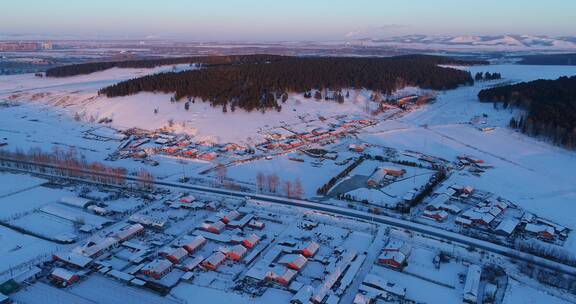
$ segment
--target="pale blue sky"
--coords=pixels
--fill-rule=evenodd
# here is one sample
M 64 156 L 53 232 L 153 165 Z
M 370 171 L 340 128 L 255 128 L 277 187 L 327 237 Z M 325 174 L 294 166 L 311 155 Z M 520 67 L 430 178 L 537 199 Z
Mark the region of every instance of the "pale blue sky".
M 356 37 L 367 36 L 389 36 L 405 34 L 505 34 L 511 33 L 528 34 L 576 35 L 576 0 L 364 0 L 212 0 L 204 1 L 182 0 L 0 0 L 0 34 L 28 34 L 54 36 L 59 35 L 83 37 L 87 38 L 130 37 L 141 39 L 147 36 L 199 40 L 341 40 L 352 34 Z

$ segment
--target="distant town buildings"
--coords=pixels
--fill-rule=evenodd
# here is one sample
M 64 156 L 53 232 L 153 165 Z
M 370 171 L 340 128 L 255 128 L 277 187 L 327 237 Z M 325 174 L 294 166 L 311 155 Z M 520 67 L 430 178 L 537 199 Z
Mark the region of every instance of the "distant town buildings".
M 0 42 L 0 51 L 25 51 L 46 50 L 50 50 L 53 48 L 53 44 L 50 42 L 43 42 L 21 41 L 11 41 L 9 42 Z

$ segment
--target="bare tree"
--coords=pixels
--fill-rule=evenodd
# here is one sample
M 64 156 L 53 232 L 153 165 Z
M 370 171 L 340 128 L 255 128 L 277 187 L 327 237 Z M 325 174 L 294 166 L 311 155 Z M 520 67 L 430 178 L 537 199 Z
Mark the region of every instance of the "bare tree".
M 294 181 L 294 185 L 293 196 L 296 198 L 302 198 L 303 194 L 303 189 L 302 184 L 300 178 L 297 178 L 295 182 Z
M 264 188 L 264 183 L 265 175 L 260 172 L 258 172 L 256 178 L 256 183 L 258 191 L 262 192 Z
M 283 184 L 283 188 L 284 192 L 287 197 L 292 197 L 293 193 L 292 192 L 292 183 L 289 181 L 285 181 Z
M 151 173 L 146 170 L 142 169 L 137 172 L 137 175 L 139 182 L 143 188 L 150 189 L 154 188 L 153 187 L 154 178 Z
M 218 182 L 222 185 L 223 185 L 227 175 L 227 169 L 225 165 L 221 163 L 219 163 L 216 167 L 216 173 L 218 180 Z
M 272 193 L 276 193 L 279 182 L 279 178 L 276 174 L 272 174 L 267 177 L 268 189 L 268 191 Z

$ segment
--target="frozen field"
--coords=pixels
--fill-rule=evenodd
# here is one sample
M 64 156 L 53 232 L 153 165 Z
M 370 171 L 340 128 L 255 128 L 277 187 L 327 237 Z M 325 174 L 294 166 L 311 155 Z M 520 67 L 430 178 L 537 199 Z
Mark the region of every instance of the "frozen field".
M 0 198 L 0 219 L 8 219 L 21 216 L 28 212 L 32 211 L 50 203 L 60 200 L 63 196 L 70 195 L 70 192 L 63 190 L 40 187 L 36 187 L 28 190 Z
M 262 297 L 256 298 L 252 298 L 233 293 L 207 287 L 202 287 L 185 283 L 177 286 L 172 292 L 172 296 L 185 302 L 190 304 L 195 303 L 200 299 L 210 299 L 210 302 L 214 304 L 256 304 L 279 303 L 289 303 L 292 296 L 290 292 L 281 291 L 277 289 L 269 289 Z
M 459 303 L 461 300 L 461 291 L 457 289 L 453 289 L 426 281 L 422 280 L 419 278 L 411 275 L 386 268 L 385 267 L 375 266 L 372 270 L 373 273 L 382 277 L 383 278 L 393 278 L 394 283 L 405 288 L 407 297 L 423 303 L 435 304 L 454 303 Z
M 57 247 L 56 244 L 30 236 L 22 234 L 0 225 L 0 241 L 2 245 L 0 248 L 0 255 L 2 258 L 2 263 L 0 263 L 0 275 L 11 268 L 39 257 L 43 257 L 50 254 L 55 251 Z
M 250 183 L 256 185 L 257 174 L 261 173 L 266 176 L 275 174 L 279 177 L 278 189 L 280 193 L 283 193 L 283 186 L 285 182 L 291 182 L 292 186 L 299 179 L 303 187 L 304 196 L 316 196 L 316 190 L 331 178 L 336 175 L 346 167 L 335 165 L 333 161 L 329 160 L 324 161 L 320 167 L 311 167 L 310 163 L 316 160 L 313 158 L 295 154 L 291 154 L 278 156 L 270 160 L 263 159 L 228 168 L 227 172 L 227 176 L 233 179 Z M 290 157 L 303 158 L 304 162 L 293 161 L 289 159 Z
M 23 289 L 11 296 L 20 303 L 38 303 L 53 304 L 66 303 L 89 304 L 94 303 L 94 302 L 61 289 L 54 288 L 46 283 L 38 283 Z
M 39 186 L 47 181 L 45 180 L 27 175 L 19 174 L 0 173 L 0 198 L 6 197 L 17 193 L 23 191 Z
M 156 304 L 166 303 L 170 304 L 178 303 L 171 300 L 137 288 L 127 286 L 111 278 L 107 278 L 99 275 L 94 275 L 70 289 L 70 293 L 86 299 L 96 303 L 124 304 L 129 303 Z M 106 292 L 102 292 L 102 290 L 106 290 Z
M 10 221 L 10 224 L 35 234 L 53 239 L 60 239 L 75 235 L 77 233 L 76 229 L 71 221 L 60 218 L 40 211 L 27 214 L 15 220 Z
M 560 304 L 569 303 L 571 302 L 559 298 L 549 294 L 526 285 L 520 283 L 514 280 L 510 280 L 509 285 L 502 303 L 505 304 L 514 304 L 518 303 L 527 304 L 537 304 L 541 303 L 552 304 Z

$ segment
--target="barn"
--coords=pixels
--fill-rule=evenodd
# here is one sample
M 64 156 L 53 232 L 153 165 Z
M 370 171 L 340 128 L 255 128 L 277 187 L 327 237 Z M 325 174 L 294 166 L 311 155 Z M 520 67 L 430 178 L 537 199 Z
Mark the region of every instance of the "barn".
M 252 248 L 257 245 L 260 240 L 260 238 L 259 236 L 255 234 L 251 234 L 242 241 L 242 244 L 247 248 Z
M 155 260 L 145 265 L 141 270 L 142 273 L 146 275 L 155 279 L 159 280 L 167 274 L 173 269 L 173 265 L 170 261 L 162 259 L 158 260 Z
M 114 237 L 120 242 L 123 242 L 132 238 L 135 236 L 144 232 L 144 226 L 140 224 L 135 224 L 125 227 L 116 233 L 115 233 Z
M 384 251 L 378 258 L 378 263 L 382 265 L 388 266 L 395 269 L 402 269 L 407 263 L 407 256 L 403 253 L 399 251 Z
M 229 212 L 223 215 L 222 214 L 221 221 L 223 222 L 226 224 L 227 224 L 231 221 L 237 219 L 240 215 L 239 211 L 233 210 Z
M 188 256 L 188 251 L 182 247 L 180 247 L 175 249 L 166 256 L 167 259 L 174 264 L 178 264 Z
M 295 250 L 296 253 L 299 253 L 308 258 L 313 257 L 318 251 L 320 246 L 319 245 L 319 244 L 313 241 L 310 242 Z
M 514 233 L 519 224 L 519 220 L 511 218 L 512 219 L 505 219 L 501 221 L 499 225 L 495 228 L 495 232 L 500 235 L 509 236 Z
M 218 252 L 215 252 L 209 257 L 202 262 L 202 265 L 207 269 L 215 271 L 226 259 L 226 255 L 220 251 L 216 251 Z
M 278 262 L 280 264 L 284 265 L 289 268 L 294 270 L 299 271 L 305 266 L 308 260 L 306 257 L 300 254 L 289 254 L 282 256 Z
M 61 268 L 55 268 L 50 275 L 50 279 L 56 284 L 60 286 L 67 286 L 71 285 L 77 281 L 78 281 L 79 277 L 75 274 L 65 269 Z
M 196 236 L 193 240 L 185 244 L 183 247 L 188 253 L 188 254 L 192 254 L 202 247 L 206 242 L 207 241 L 205 237 L 201 236 Z
M 286 270 L 281 276 L 277 277 L 276 281 L 280 284 L 286 286 L 288 286 L 293 279 L 297 274 L 297 272 L 293 270 L 289 269 L 286 269 Z
M 241 245 L 236 245 L 227 253 L 227 257 L 234 261 L 238 261 L 242 259 L 246 254 L 247 252 L 247 248 Z
M 225 228 L 225 224 L 222 221 L 218 221 L 214 223 L 210 223 L 204 222 L 206 223 L 201 224 L 200 229 L 203 230 L 213 233 L 218 234 L 220 234 L 223 229 Z
M 444 221 L 448 216 L 448 214 L 447 212 L 442 210 L 440 211 L 436 211 L 424 210 L 422 216 L 440 222 Z

